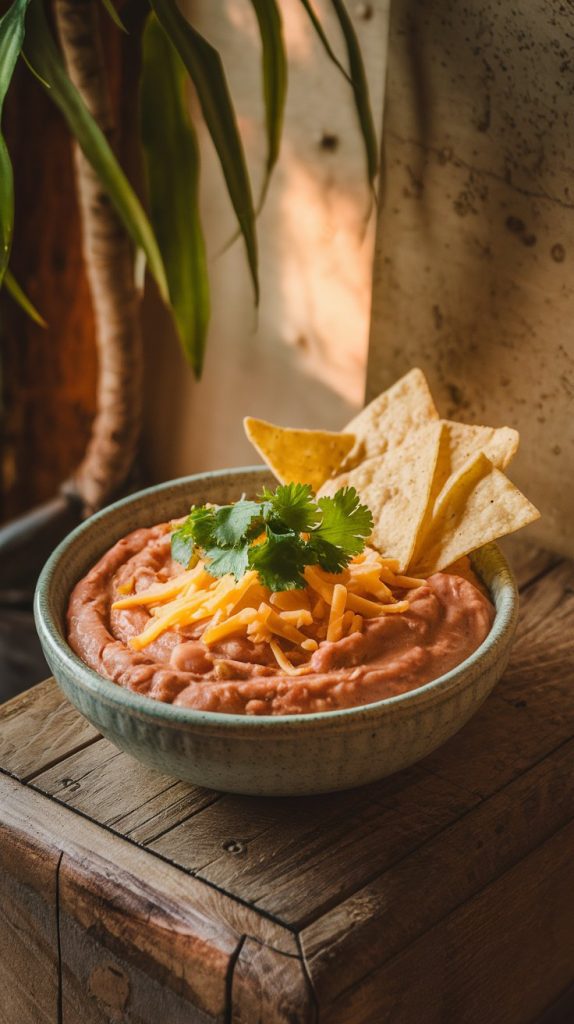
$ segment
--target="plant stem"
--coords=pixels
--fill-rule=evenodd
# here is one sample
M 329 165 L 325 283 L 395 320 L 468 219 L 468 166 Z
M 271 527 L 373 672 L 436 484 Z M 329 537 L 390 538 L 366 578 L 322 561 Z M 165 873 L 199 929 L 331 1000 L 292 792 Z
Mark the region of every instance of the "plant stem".
M 96 417 L 84 459 L 64 489 L 80 496 L 87 514 L 106 503 L 124 481 L 132 465 L 138 444 L 141 423 L 142 359 L 138 293 L 134 281 L 133 254 L 132 247 L 95 172 L 75 144 L 76 181 L 81 215 L 84 256 L 94 313 L 99 364 Z M 93 0 L 55 0 L 54 8 L 56 24 L 68 73 L 94 118 L 112 144 L 114 133 L 113 117 L 107 86 L 97 7 Z

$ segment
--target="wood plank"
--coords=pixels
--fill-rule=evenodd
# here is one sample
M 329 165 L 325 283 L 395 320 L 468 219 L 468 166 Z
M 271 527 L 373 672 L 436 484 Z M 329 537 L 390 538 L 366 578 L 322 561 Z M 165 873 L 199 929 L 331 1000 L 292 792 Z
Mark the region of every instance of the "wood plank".
M 242 945 L 233 972 L 231 1001 L 232 1005 L 231 1024 L 314 1024 L 317 1020 L 317 1010 L 302 962 L 298 957 L 287 956 L 247 938 Z
M 51 678 L 35 686 L 0 706 L 0 767 L 19 778 L 25 779 L 55 763 L 64 756 L 97 740 L 100 735 L 65 699 Z
M 202 885 L 176 869 L 84 819 L 80 828 L 77 814 L 3 775 L 0 779 L 0 814 L 4 829 L 43 850 L 62 854 L 59 876 L 59 910 L 89 932 L 100 947 L 102 958 L 109 951 L 206 1014 L 218 1020 L 224 1020 L 227 1004 L 227 977 L 241 938 L 224 922 L 205 913 L 201 903 Z M 63 962 L 73 973 L 76 965 Z
M 482 1024 L 525 1024 L 525 1020 L 535 1020 L 574 978 L 574 857 L 574 821 L 505 874 L 436 925 L 379 970 L 373 972 L 329 1008 L 328 1024 L 381 1024 L 382 1020 L 397 1024 L 443 1024 L 447 1021 Z
M 337 798 L 329 810 L 319 803 L 307 805 L 303 812 L 294 807 L 286 816 L 278 807 L 273 826 L 249 844 L 249 857 L 231 874 L 230 858 L 221 855 L 197 871 L 197 875 L 230 891 L 239 891 L 256 906 L 297 928 L 335 904 L 393 861 L 437 833 L 475 804 L 475 796 L 416 767 L 398 776 Z
M 410 944 L 433 925 L 507 870 L 574 818 L 574 743 L 573 739 L 510 785 L 474 809 L 434 839 L 427 843 L 303 931 L 300 938 L 315 990 L 322 1006 L 336 999 L 341 993 Z
M 110 741 L 102 740 L 60 761 L 56 765 L 34 777 L 34 787 L 77 809 L 94 820 L 142 843 L 163 831 L 173 822 L 177 822 L 216 801 L 220 797 L 212 791 L 180 783 L 147 767 L 120 751 Z
M 52 847 L 47 848 L 33 837 L 3 826 L 0 834 L 0 1024 L 58 1024 L 59 967 L 58 960 L 57 883 L 60 852 Z
M 127 1021 L 139 1024 L 156 1024 L 160 1021 L 167 1021 L 171 1024 L 212 1024 L 217 1018 L 207 1014 L 132 963 L 127 963 L 108 948 L 103 946 L 64 912 L 60 920 L 63 968 L 62 1024 L 110 1024 L 117 1021 Z
M 4 827 L 17 835 L 30 836 L 45 849 L 53 846 L 70 857 L 89 875 L 92 855 L 94 874 L 106 873 L 103 864 L 110 860 L 129 875 L 144 879 L 166 893 L 179 905 L 187 906 L 196 911 L 210 936 L 210 928 L 217 926 L 227 936 L 233 935 L 238 946 L 242 936 L 247 935 L 283 952 L 293 954 L 299 952 L 294 935 L 270 919 L 185 873 L 175 866 L 105 829 L 31 788 L 0 774 L 0 829 Z

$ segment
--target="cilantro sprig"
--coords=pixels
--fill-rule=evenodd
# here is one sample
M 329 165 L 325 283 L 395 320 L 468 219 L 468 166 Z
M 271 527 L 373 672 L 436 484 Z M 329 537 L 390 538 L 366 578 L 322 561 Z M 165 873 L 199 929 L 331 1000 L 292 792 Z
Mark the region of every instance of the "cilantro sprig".
M 298 483 L 279 485 L 274 492 L 266 488 L 257 500 L 241 500 L 233 504 L 216 508 L 206 505 L 193 507 L 185 522 L 171 534 L 171 550 L 173 559 L 187 567 L 198 549 L 203 553 L 211 575 L 218 577 L 231 573 L 237 581 L 250 569 L 256 570 L 263 585 L 274 591 L 305 588 L 304 570 L 307 565 L 317 565 L 331 573 L 340 573 L 363 548 L 373 528 L 372 512 L 361 501 L 354 487 L 342 488 L 331 497 L 315 498 L 311 486 Z

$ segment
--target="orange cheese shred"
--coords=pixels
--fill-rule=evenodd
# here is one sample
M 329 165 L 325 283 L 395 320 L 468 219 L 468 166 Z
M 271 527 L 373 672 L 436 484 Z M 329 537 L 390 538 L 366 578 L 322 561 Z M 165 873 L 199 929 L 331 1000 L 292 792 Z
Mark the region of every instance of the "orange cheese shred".
M 400 614 L 409 608 L 408 600 L 397 598 L 396 591 L 415 589 L 427 581 L 397 574 L 399 564 L 396 560 L 384 558 L 368 547 L 340 573 L 329 573 L 314 565 L 304 569 L 305 588 L 290 591 L 272 592 L 262 584 L 255 570 L 250 570 L 237 582 L 231 574 L 218 578 L 211 577 L 203 561 L 168 580 L 136 593 L 131 592 L 113 603 L 112 608 L 117 610 L 139 606 L 148 610 L 149 618 L 144 630 L 128 642 L 134 650 L 141 650 L 167 630 L 190 628 L 208 647 L 231 635 L 244 635 L 255 644 L 268 644 L 280 670 L 291 677 L 309 672 L 309 660 L 322 642 L 336 642 L 364 629 L 364 620 L 388 614 Z

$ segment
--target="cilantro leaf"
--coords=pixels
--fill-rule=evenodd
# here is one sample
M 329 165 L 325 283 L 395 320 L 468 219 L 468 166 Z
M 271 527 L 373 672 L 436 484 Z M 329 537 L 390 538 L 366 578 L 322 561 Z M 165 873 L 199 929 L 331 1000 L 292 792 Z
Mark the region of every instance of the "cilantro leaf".
M 215 527 L 213 531 L 213 538 L 219 546 L 233 546 L 244 540 L 248 533 L 253 519 L 260 517 L 261 513 L 261 505 L 257 502 L 246 500 L 242 500 L 233 504 L 220 507 L 215 514 Z
M 313 532 L 313 538 L 319 538 L 342 549 L 347 555 L 354 555 L 359 553 L 364 549 L 365 540 L 373 530 L 373 521 L 371 513 L 367 506 L 362 504 L 354 487 L 348 487 L 339 489 L 333 497 L 320 497 L 317 502 L 323 513 L 321 524 Z
M 197 549 L 203 549 L 209 571 L 215 578 L 231 573 L 238 581 L 250 567 L 258 572 L 261 583 L 273 591 L 305 588 L 304 567 L 315 563 L 331 574 L 341 572 L 349 563 L 352 557 L 362 551 L 373 526 L 372 515 L 353 487 L 341 489 L 332 497 L 315 498 L 310 485 L 296 483 L 277 486 L 275 491 L 264 490 L 257 501 L 244 500 L 218 508 L 207 506 L 193 507 L 186 521 L 171 534 L 172 558 L 187 567 Z M 259 538 L 264 529 L 266 538 L 261 542 Z
M 284 528 L 277 532 L 285 532 L 285 527 L 289 530 L 296 532 L 309 532 L 321 521 L 321 514 L 315 501 L 312 489 L 309 484 L 291 483 L 278 486 L 274 493 L 265 490 L 262 496 L 265 501 L 263 514 L 267 522 L 273 523 L 278 522 Z
M 213 532 L 216 522 L 215 517 L 216 513 L 215 509 L 207 506 L 193 506 L 191 511 L 184 525 L 193 537 L 197 546 L 204 548 L 212 543 Z
M 186 568 L 188 567 L 194 554 L 195 544 L 193 536 L 185 524 L 171 534 L 171 558 Z
M 340 573 L 351 561 L 352 555 L 344 551 L 339 547 L 312 534 L 307 546 L 309 554 L 307 564 L 317 564 L 328 573 Z
M 249 549 L 247 545 L 235 547 L 214 547 L 206 550 L 205 554 L 208 572 L 215 577 L 222 577 L 230 572 L 238 582 L 244 575 L 248 567 L 248 557 Z
M 278 591 L 304 588 L 306 583 L 302 573 L 305 566 L 308 562 L 306 555 L 306 543 L 296 534 L 278 535 L 267 529 L 265 541 L 252 546 L 249 550 L 249 567 L 257 571 L 262 584 L 274 592 Z
M 206 547 L 212 543 L 212 535 L 215 522 L 215 510 L 206 506 L 192 507 L 190 514 L 185 521 L 171 536 L 171 554 L 173 559 L 187 568 L 192 558 L 196 547 Z

